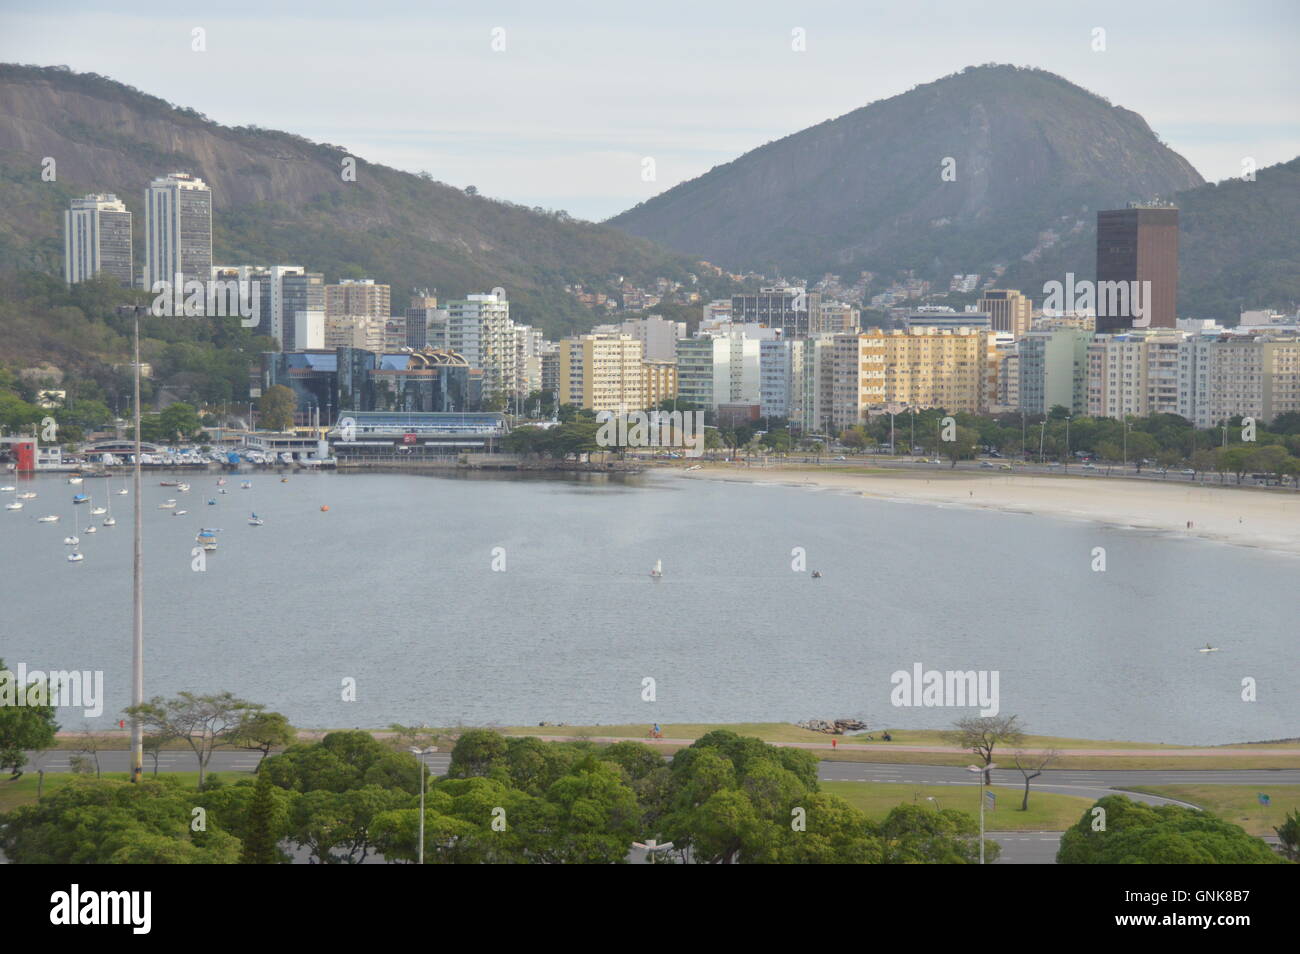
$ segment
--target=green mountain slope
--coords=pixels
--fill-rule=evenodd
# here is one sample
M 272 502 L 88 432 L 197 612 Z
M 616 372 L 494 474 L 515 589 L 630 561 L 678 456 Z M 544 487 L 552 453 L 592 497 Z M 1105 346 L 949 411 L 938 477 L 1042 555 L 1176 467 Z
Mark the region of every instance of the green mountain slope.
M 215 260 L 219 263 L 300 263 L 325 273 L 327 281 L 365 276 L 393 285 L 393 306 L 400 311 L 413 287 L 436 287 L 443 299 L 503 286 L 511 299 L 513 316 L 554 333 L 589 328 L 594 316 L 562 290 L 567 281 L 600 286 L 621 275 L 639 281 L 661 276 L 683 281 L 695 267 L 690 259 L 618 230 L 475 195 L 426 178 L 357 159 L 356 182 L 343 182 L 341 164 L 347 150 L 284 133 L 250 127 L 230 128 L 103 77 L 61 69 L 0 65 L 0 267 L 62 273 L 62 212 L 70 198 L 89 192 L 115 192 L 136 215 L 137 265 L 143 248 L 142 194 L 151 178 L 177 169 L 195 172 L 213 188 Z M 57 180 L 41 181 L 42 158 L 56 159 Z

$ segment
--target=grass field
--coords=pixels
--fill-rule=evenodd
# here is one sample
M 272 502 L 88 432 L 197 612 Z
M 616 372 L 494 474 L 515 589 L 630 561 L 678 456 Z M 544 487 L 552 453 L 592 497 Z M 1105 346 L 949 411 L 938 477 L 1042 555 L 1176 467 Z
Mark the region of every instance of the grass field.
M 1265 783 L 1257 786 L 1220 785 L 1216 784 L 1136 787 L 1132 790 L 1170 797 L 1191 803 L 1243 828 L 1253 835 L 1273 835 L 1275 826 L 1280 826 L 1288 813 L 1300 807 L 1300 785 L 1273 785 Z M 1268 807 L 1258 803 L 1259 793 L 1270 795 L 1271 803 Z
M 880 820 L 899 804 L 935 805 L 928 798 L 937 799 L 939 809 L 957 809 L 977 816 L 979 811 L 979 785 L 913 785 L 890 783 L 869 783 L 849 781 L 820 782 L 822 791 L 840 796 L 874 820 Z M 1028 811 L 1019 811 L 1023 789 L 992 785 L 987 789 L 996 795 L 997 809 L 985 813 L 986 830 L 1003 830 L 1062 831 L 1075 824 L 1094 801 L 1081 797 L 1031 791 Z

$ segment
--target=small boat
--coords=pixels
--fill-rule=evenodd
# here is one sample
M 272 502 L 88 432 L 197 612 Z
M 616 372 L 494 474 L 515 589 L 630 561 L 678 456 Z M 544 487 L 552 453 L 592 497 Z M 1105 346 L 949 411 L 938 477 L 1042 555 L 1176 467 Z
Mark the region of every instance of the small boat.
M 75 494 L 72 500 L 73 504 L 82 504 L 90 501 L 90 496 L 83 494 Z
M 176 505 L 176 499 L 168 499 L 167 501 L 158 505 L 158 509 L 175 509 Z
M 264 520 L 255 513 L 251 513 L 248 522 L 249 526 L 260 526 L 264 525 Z
M 67 560 L 70 562 L 80 562 L 84 560 L 84 556 L 78 551 L 75 550 L 67 555 Z
M 23 493 L 17 494 L 17 499 L 24 500 L 34 499 L 37 497 L 37 493 L 28 491 Z
M 70 546 L 76 546 L 80 541 L 78 537 L 74 535 L 69 536 L 65 537 L 64 544 Z
M 655 579 L 659 579 L 663 577 L 662 565 L 662 561 L 657 559 L 654 567 L 650 573 L 651 578 Z
M 116 492 L 117 495 L 129 495 L 129 490 L 125 487 L 124 487 Z
M 812 578 L 817 579 L 822 578 L 822 573 L 818 570 L 814 570 L 812 573 Z
M 180 516 L 184 515 L 188 513 L 188 511 L 184 509 L 175 510 L 173 514 L 175 516 Z
M 1209 653 L 1216 652 L 1220 651 L 1218 647 L 1214 647 L 1207 643 L 1205 647 L 1198 649 L 1198 652 L 1203 653 Z
M 0 488 L 0 492 L 12 492 L 16 490 L 16 487 L 12 486 L 5 486 Z
M 116 522 L 113 517 L 109 516 L 103 522 L 103 526 L 108 527 L 112 527 L 116 526 Z
M 73 475 L 68 478 L 68 484 L 73 485 L 79 485 L 83 483 L 83 478 L 79 475 Z
M 12 511 L 20 510 L 23 508 L 23 504 L 21 502 L 16 501 L 6 504 L 5 509 Z
M 175 481 L 161 481 L 158 486 L 165 487 L 177 487 L 179 482 Z
M 83 532 L 88 534 L 92 534 L 97 532 L 97 528 L 93 525 L 88 525 Z
M 211 552 L 217 550 L 217 542 L 214 530 L 205 529 L 200 530 L 196 537 L 196 542 L 202 546 L 203 550 Z
M 282 477 L 280 481 L 282 483 L 287 483 L 289 482 L 287 477 Z
M 218 493 L 224 495 L 229 493 L 226 489 L 222 488 Z
M 210 506 L 214 506 L 218 503 L 215 498 L 209 498 L 206 504 Z
M 54 523 L 59 521 L 59 516 L 55 515 L 48 515 L 37 518 L 37 522 L 48 523 Z
M 251 481 L 246 480 L 241 482 L 241 486 L 240 489 L 246 489 L 244 490 L 252 489 L 252 485 Z
M 190 489 L 190 484 L 181 482 L 176 485 L 178 490 L 183 493 L 187 493 Z
M 228 481 L 223 477 L 218 479 L 216 483 L 217 486 L 224 486 Z
M 91 510 L 91 514 L 95 516 L 99 516 L 103 515 L 107 513 L 107 507 L 96 507 Z

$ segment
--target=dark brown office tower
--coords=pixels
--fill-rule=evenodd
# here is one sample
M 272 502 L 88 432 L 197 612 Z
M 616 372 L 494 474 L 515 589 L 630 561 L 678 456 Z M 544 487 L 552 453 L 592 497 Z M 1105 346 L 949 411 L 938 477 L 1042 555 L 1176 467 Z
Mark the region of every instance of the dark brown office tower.
M 1132 203 L 1124 210 L 1098 211 L 1096 259 L 1096 329 L 1098 333 L 1122 331 L 1137 327 L 1176 328 L 1177 304 L 1179 211 L 1170 205 L 1147 205 Z M 1128 297 L 1131 285 L 1120 295 L 1110 283 L 1150 282 L 1148 300 L 1145 285 L 1138 286 L 1142 289 L 1141 307 L 1144 313 L 1138 321 L 1133 302 Z

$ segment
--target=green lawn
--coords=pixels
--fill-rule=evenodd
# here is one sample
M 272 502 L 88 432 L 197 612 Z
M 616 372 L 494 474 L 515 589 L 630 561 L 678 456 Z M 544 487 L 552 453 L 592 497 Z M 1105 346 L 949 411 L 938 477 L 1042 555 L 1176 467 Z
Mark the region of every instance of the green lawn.
M 956 809 L 978 816 L 980 787 L 976 784 L 956 785 L 917 785 L 894 783 L 873 783 L 849 781 L 825 781 L 820 783 L 822 791 L 839 796 L 877 821 L 899 804 L 935 805 L 928 798 L 936 798 L 940 809 Z M 1062 831 L 1076 823 L 1094 801 L 1089 798 L 1031 791 L 1028 811 L 1019 811 L 1023 789 L 995 785 L 987 788 L 996 794 L 997 809 L 985 813 L 986 830 L 1027 830 Z
M 1288 813 L 1300 807 L 1300 785 L 1277 785 L 1263 783 L 1257 786 L 1244 786 L 1213 784 L 1136 787 L 1132 790 L 1170 797 L 1191 803 L 1214 813 L 1223 819 L 1240 826 L 1253 835 L 1273 835 L 1275 826 L 1280 826 Z M 1271 797 L 1270 806 L 1260 805 L 1257 797 L 1261 792 Z

